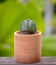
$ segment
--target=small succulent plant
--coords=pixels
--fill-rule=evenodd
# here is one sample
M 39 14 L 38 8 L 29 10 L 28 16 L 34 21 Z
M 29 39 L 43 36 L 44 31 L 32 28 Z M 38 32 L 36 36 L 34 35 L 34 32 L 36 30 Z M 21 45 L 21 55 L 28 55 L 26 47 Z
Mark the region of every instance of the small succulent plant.
M 20 28 L 20 32 L 24 34 L 34 34 L 36 31 L 36 26 L 34 22 L 32 20 L 28 19 L 26 20 L 25 20 L 21 23 Z

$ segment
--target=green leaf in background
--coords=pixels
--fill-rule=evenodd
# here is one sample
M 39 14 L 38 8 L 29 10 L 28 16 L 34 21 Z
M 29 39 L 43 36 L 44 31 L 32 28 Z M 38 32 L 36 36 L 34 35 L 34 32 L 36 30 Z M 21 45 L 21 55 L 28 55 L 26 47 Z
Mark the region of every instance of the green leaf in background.
M 42 46 L 42 55 L 45 56 L 56 56 L 56 35 L 51 35 L 47 37 L 43 37 Z
M 7 0 L 0 0 L 0 3 L 2 3 L 6 1 Z

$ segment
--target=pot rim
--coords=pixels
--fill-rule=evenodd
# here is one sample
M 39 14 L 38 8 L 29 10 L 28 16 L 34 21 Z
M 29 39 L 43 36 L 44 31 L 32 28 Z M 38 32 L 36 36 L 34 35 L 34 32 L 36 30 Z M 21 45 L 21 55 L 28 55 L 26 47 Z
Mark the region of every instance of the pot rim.
M 27 37 L 32 36 L 38 36 L 42 34 L 40 31 L 39 31 L 34 34 L 28 34 L 30 35 L 25 34 L 21 34 L 19 33 L 21 32 L 18 31 L 14 32 L 14 35 L 19 36 L 29 36 Z

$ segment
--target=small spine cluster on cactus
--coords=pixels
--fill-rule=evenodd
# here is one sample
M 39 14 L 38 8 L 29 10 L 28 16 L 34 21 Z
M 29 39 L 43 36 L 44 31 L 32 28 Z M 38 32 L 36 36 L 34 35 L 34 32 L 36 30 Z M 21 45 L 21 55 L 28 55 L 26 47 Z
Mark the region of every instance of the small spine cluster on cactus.
M 20 32 L 23 34 L 34 34 L 36 31 L 36 25 L 32 20 L 28 19 L 26 20 L 25 20 L 21 23 L 20 28 Z

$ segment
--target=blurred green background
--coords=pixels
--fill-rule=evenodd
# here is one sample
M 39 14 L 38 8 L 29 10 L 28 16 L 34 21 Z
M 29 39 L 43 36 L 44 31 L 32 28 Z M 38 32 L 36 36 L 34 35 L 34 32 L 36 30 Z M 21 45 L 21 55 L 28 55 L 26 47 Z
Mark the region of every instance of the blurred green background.
M 0 0 L 0 56 L 14 56 L 14 33 L 15 31 L 19 31 L 20 22 L 21 22 L 26 19 L 33 19 L 31 20 L 35 21 L 36 24 L 38 29 L 39 30 L 43 33 L 42 44 L 42 55 L 45 56 L 56 56 L 56 35 L 55 37 L 56 33 L 55 35 L 53 34 L 46 36 L 44 36 L 45 26 L 44 15 L 45 11 L 44 13 L 44 8 L 45 4 L 44 6 L 44 0 L 28 0 L 28 2 L 21 2 L 24 0 Z M 56 22 L 54 22 L 53 23 L 52 21 L 51 26 L 55 28 L 56 26 L 54 25 Z M 56 15 L 53 15 L 53 21 L 54 21 L 54 19 Z

